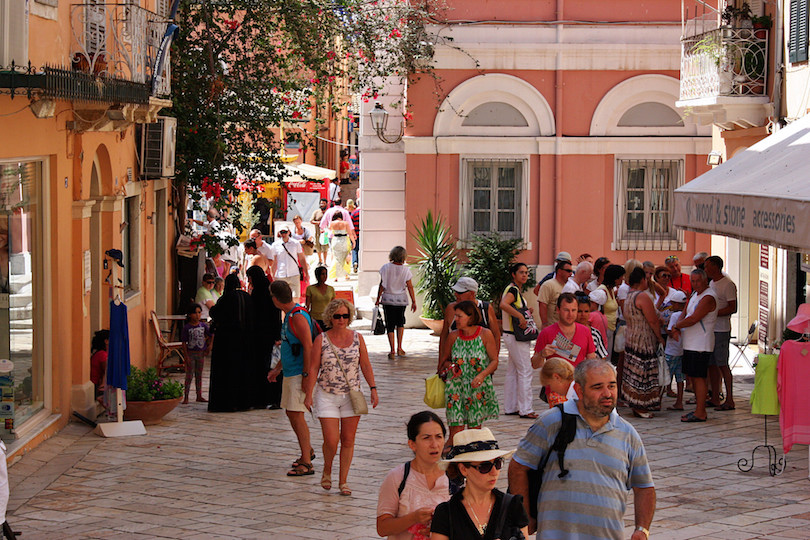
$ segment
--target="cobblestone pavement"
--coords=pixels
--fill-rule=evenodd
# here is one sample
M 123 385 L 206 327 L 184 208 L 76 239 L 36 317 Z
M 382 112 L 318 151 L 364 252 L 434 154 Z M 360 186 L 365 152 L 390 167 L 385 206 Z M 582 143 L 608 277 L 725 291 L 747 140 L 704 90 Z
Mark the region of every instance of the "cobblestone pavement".
M 355 494 L 348 498 L 319 488 L 321 432 L 316 420 L 308 418 L 318 458 L 314 462 L 317 474 L 301 478 L 286 478 L 290 462 L 298 455 L 295 439 L 283 411 L 260 410 L 226 414 L 207 414 L 204 403 L 180 406 L 158 426 L 149 427 L 147 436 L 103 439 L 81 424 L 73 423 L 10 467 L 11 496 L 8 519 L 25 540 L 78 538 L 287 539 L 374 539 L 377 487 L 388 470 L 409 458 L 404 426 L 409 415 L 423 409 L 423 378 L 434 370 L 437 339 L 425 330 L 406 330 L 405 347 L 410 356 L 389 362 L 385 336 L 372 336 L 364 329 L 381 397 L 381 405 L 361 421 L 349 482 Z M 739 472 L 737 462 L 763 441 L 763 418 L 749 414 L 750 378 L 737 377 L 737 411 L 711 412 L 709 423 L 682 424 L 677 412 L 664 411 L 651 420 L 634 419 L 625 408 L 619 412 L 636 426 L 646 445 L 659 499 L 652 529 L 655 539 L 687 539 L 810 538 L 810 487 L 807 446 L 795 446 L 782 476 L 768 476 L 766 454 L 760 450 L 750 473 Z M 503 415 L 497 422 L 488 423 L 503 447 L 515 447 L 531 421 Z M 776 418 L 769 418 L 768 440 L 782 450 Z M 500 398 L 506 357 L 504 353 L 495 379 Z M 626 513 L 626 525 L 633 525 L 632 503 Z M 548 406 L 536 400 L 538 412 Z M 499 487 L 506 488 L 503 472 Z

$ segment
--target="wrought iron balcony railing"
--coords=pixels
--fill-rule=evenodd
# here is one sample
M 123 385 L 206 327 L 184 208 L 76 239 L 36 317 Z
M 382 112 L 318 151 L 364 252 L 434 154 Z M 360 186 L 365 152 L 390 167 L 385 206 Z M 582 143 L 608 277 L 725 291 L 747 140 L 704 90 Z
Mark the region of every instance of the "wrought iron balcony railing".
M 73 69 L 96 75 L 104 74 L 110 77 L 147 85 L 151 90 L 152 95 L 165 97 L 171 94 L 168 49 L 159 74 L 155 73 L 158 61 L 158 52 L 166 30 L 170 21 L 146 9 L 128 4 L 106 4 L 90 2 L 71 6 L 72 45 L 71 49 Z
M 722 27 L 714 30 L 682 39 L 680 90 L 680 101 L 725 96 L 767 96 L 768 56 L 768 29 L 759 29 Z

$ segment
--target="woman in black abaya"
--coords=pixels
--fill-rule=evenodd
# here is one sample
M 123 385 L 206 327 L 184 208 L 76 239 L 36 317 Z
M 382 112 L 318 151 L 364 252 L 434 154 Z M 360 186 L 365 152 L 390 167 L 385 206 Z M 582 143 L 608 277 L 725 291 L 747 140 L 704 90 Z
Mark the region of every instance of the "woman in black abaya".
M 270 283 L 262 269 L 256 265 L 247 269 L 246 273 L 250 286 L 250 294 L 253 301 L 254 313 L 254 331 L 251 337 L 254 355 L 254 361 L 250 370 L 250 383 L 253 393 L 251 403 L 254 408 L 264 408 L 269 405 L 273 408 L 279 408 L 281 393 L 281 378 L 274 383 L 269 383 L 267 379 L 273 346 L 280 339 L 281 323 L 281 312 L 273 303 L 269 288 Z
M 213 320 L 214 335 L 211 365 L 208 412 L 230 412 L 249 409 L 253 404 L 252 399 L 254 392 L 246 391 L 252 377 L 253 352 L 254 314 L 253 302 L 249 294 L 241 289 L 239 278 L 234 274 L 229 274 L 225 279 L 224 294 L 210 310 L 210 315 Z

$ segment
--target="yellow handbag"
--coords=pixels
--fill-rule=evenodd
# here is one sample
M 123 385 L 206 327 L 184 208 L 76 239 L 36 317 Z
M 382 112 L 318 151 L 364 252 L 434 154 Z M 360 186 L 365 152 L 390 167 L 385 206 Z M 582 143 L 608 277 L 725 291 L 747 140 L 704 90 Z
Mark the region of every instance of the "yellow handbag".
M 436 409 L 446 407 L 445 383 L 439 376 L 438 374 L 435 374 L 425 380 L 425 390 L 424 401 L 427 406 Z

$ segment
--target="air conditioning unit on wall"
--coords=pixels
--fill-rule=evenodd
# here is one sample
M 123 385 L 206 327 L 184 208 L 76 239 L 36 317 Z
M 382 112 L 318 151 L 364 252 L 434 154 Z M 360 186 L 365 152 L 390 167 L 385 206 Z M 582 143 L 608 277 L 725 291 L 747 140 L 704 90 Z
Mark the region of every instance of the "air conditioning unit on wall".
M 0 0 L 0 69 L 8 69 L 13 61 L 17 65 L 23 66 L 27 65 L 28 59 L 28 0 Z
M 158 117 L 157 122 L 139 125 L 140 137 L 139 153 L 140 157 L 140 174 L 142 178 L 151 179 L 166 177 L 173 177 L 175 173 L 175 152 L 177 119 L 173 117 Z

